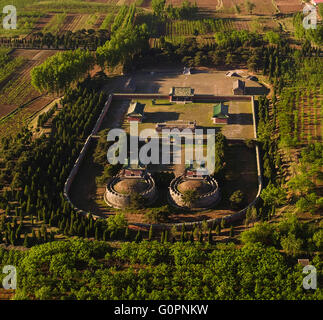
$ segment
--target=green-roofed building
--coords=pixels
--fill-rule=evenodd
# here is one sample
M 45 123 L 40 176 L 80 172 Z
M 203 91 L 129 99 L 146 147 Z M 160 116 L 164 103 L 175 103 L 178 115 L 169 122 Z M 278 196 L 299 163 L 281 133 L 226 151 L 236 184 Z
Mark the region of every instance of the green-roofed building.
M 213 115 L 212 119 L 214 124 L 227 124 L 229 118 L 228 107 L 229 106 L 225 105 L 221 102 L 221 103 L 214 106 L 213 111 Z
M 127 118 L 129 122 L 131 121 L 135 121 L 142 122 L 142 121 L 144 117 L 144 109 L 145 105 L 137 102 L 133 102 L 133 100 L 130 104 L 127 115 Z

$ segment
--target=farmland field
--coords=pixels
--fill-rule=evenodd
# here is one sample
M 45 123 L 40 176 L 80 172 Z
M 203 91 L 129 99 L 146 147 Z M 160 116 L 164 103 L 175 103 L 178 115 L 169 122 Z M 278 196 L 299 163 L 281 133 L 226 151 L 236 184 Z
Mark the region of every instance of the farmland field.
M 301 12 L 303 8 L 303 5 L 301 0 L 275 0 L 277 6 L 281 13 L 286 13 L 286 14 L 290 13 Z
M 33 50 L 15 49 L 11 54 L 12 59 L 24 59 L 24 62 L 12 74 L 9 80 L 4 83 L 1 87 L 0 94 L 0 104 L 1 118 L 14 110 L 18 107 L 39 96 L 40 95 L 31 85 L 30 71 L 35 66 L 41 63 L 57 51 L 51 50 L 42 51 L 40 50 Z M 40 107 L 39 101 L 35 104 L 26 108 L 29 109 L 33 112 Z
M 296 89 L 292 89 L 284 94 L 287 96 L 282 101 L 279 106 L 280 108 L 289 110 L 290 114 L 290 128 L 289 130 L 292 138 L 295 144 L 305 145 L 310 143 L 322 141 L 322 121 L 323 99 L 319 89 L 310 89 L 304 90 Z M 286 119 L 278 116 L 278 122 L 280 120 L 286 127 L 285 123 Z

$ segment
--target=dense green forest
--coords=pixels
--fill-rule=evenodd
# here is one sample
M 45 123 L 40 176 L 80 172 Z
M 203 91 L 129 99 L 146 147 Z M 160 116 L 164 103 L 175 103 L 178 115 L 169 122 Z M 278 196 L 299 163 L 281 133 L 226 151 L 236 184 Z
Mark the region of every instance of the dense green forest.
M 287 259 L 277 249 L 264 247 L 258 243 L 251 244 L 238 249 L 231 245 L 185 244 L 179 242 L 174 244 L 153 242 L 125 243 L 118 250 L 104 242 L 77 240 L 72 240 L 65 242 L 53 242 L 34 247 L 26 252 L 0 249 L 1 263 L 18 265 L 18 288 L 15 299 L 80 299 L 84 300 L 109 299 L 186 299 L 206 299 L 226 300 L 245 299 L 322 299 L 322 290 L 306 290 L 302 288 L 302 267 Z M 316 256 L 312 262 L 320 273 L 322 271 L 322 262 Z

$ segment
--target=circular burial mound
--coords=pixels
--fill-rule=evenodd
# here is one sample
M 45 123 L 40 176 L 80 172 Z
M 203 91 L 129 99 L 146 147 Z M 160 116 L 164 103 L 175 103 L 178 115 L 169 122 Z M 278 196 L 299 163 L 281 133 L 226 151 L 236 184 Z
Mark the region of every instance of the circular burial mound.
M 207 193 L 211 191 L 212 189 L 211 185 L 202 180 L 188 180 L 183 182 L 178 185 L 178 190 L 180 193 L 184 193 L 185 191 L 192 190 L 196 190 L 199 195 L 202 195 Z
M 121 194 L 126 194 L 141 193 L 145 191 L 145 190 L 149 188 L 149 185 L 145 180 L 141 179 L 124 179 L 115 184 L 113 188 L 117 192 Z

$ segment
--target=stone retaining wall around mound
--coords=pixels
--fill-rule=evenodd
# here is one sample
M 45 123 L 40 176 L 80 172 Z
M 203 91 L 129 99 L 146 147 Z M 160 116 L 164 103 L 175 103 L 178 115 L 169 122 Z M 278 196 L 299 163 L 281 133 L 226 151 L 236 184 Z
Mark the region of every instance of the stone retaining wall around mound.
M 114 186 L 123 179 L 127 179 L 119 176 L 114 177 L 108 184 L 106 188 L 104 199 L 107 204 L 116 208 L 124 208 L 130 205 L 131 196 L 128 194 L 122 194 L 115 191 Z M 156 200 L 157 195 L 156 190 L 156 186 L 154 180 L 148 172 L 145 179 L 149 187 L 144 191 L 139 194 L 144 197 L 148 205 Z
M 214 178 L 210 177 L 208 182 L 212 188 L 213 189 L 209 192 L 203 195 L 201 195 L 192 207 L 197 208 L 209 208 L 215 205 L 217 202 L 219 198 L 219 190 L 217 181 Z M 183 182 L 188 180 L 190 179 L 186 179 L 184 175 L 182 175 L 172 180 L 169 187 L 169 193 L 172 199 L 176 205 L 182 207 L 186 207 L 186 205 L 184 201 L 183 200 L 183 195 L 182 193 L 178 191 L 178 186 Z

